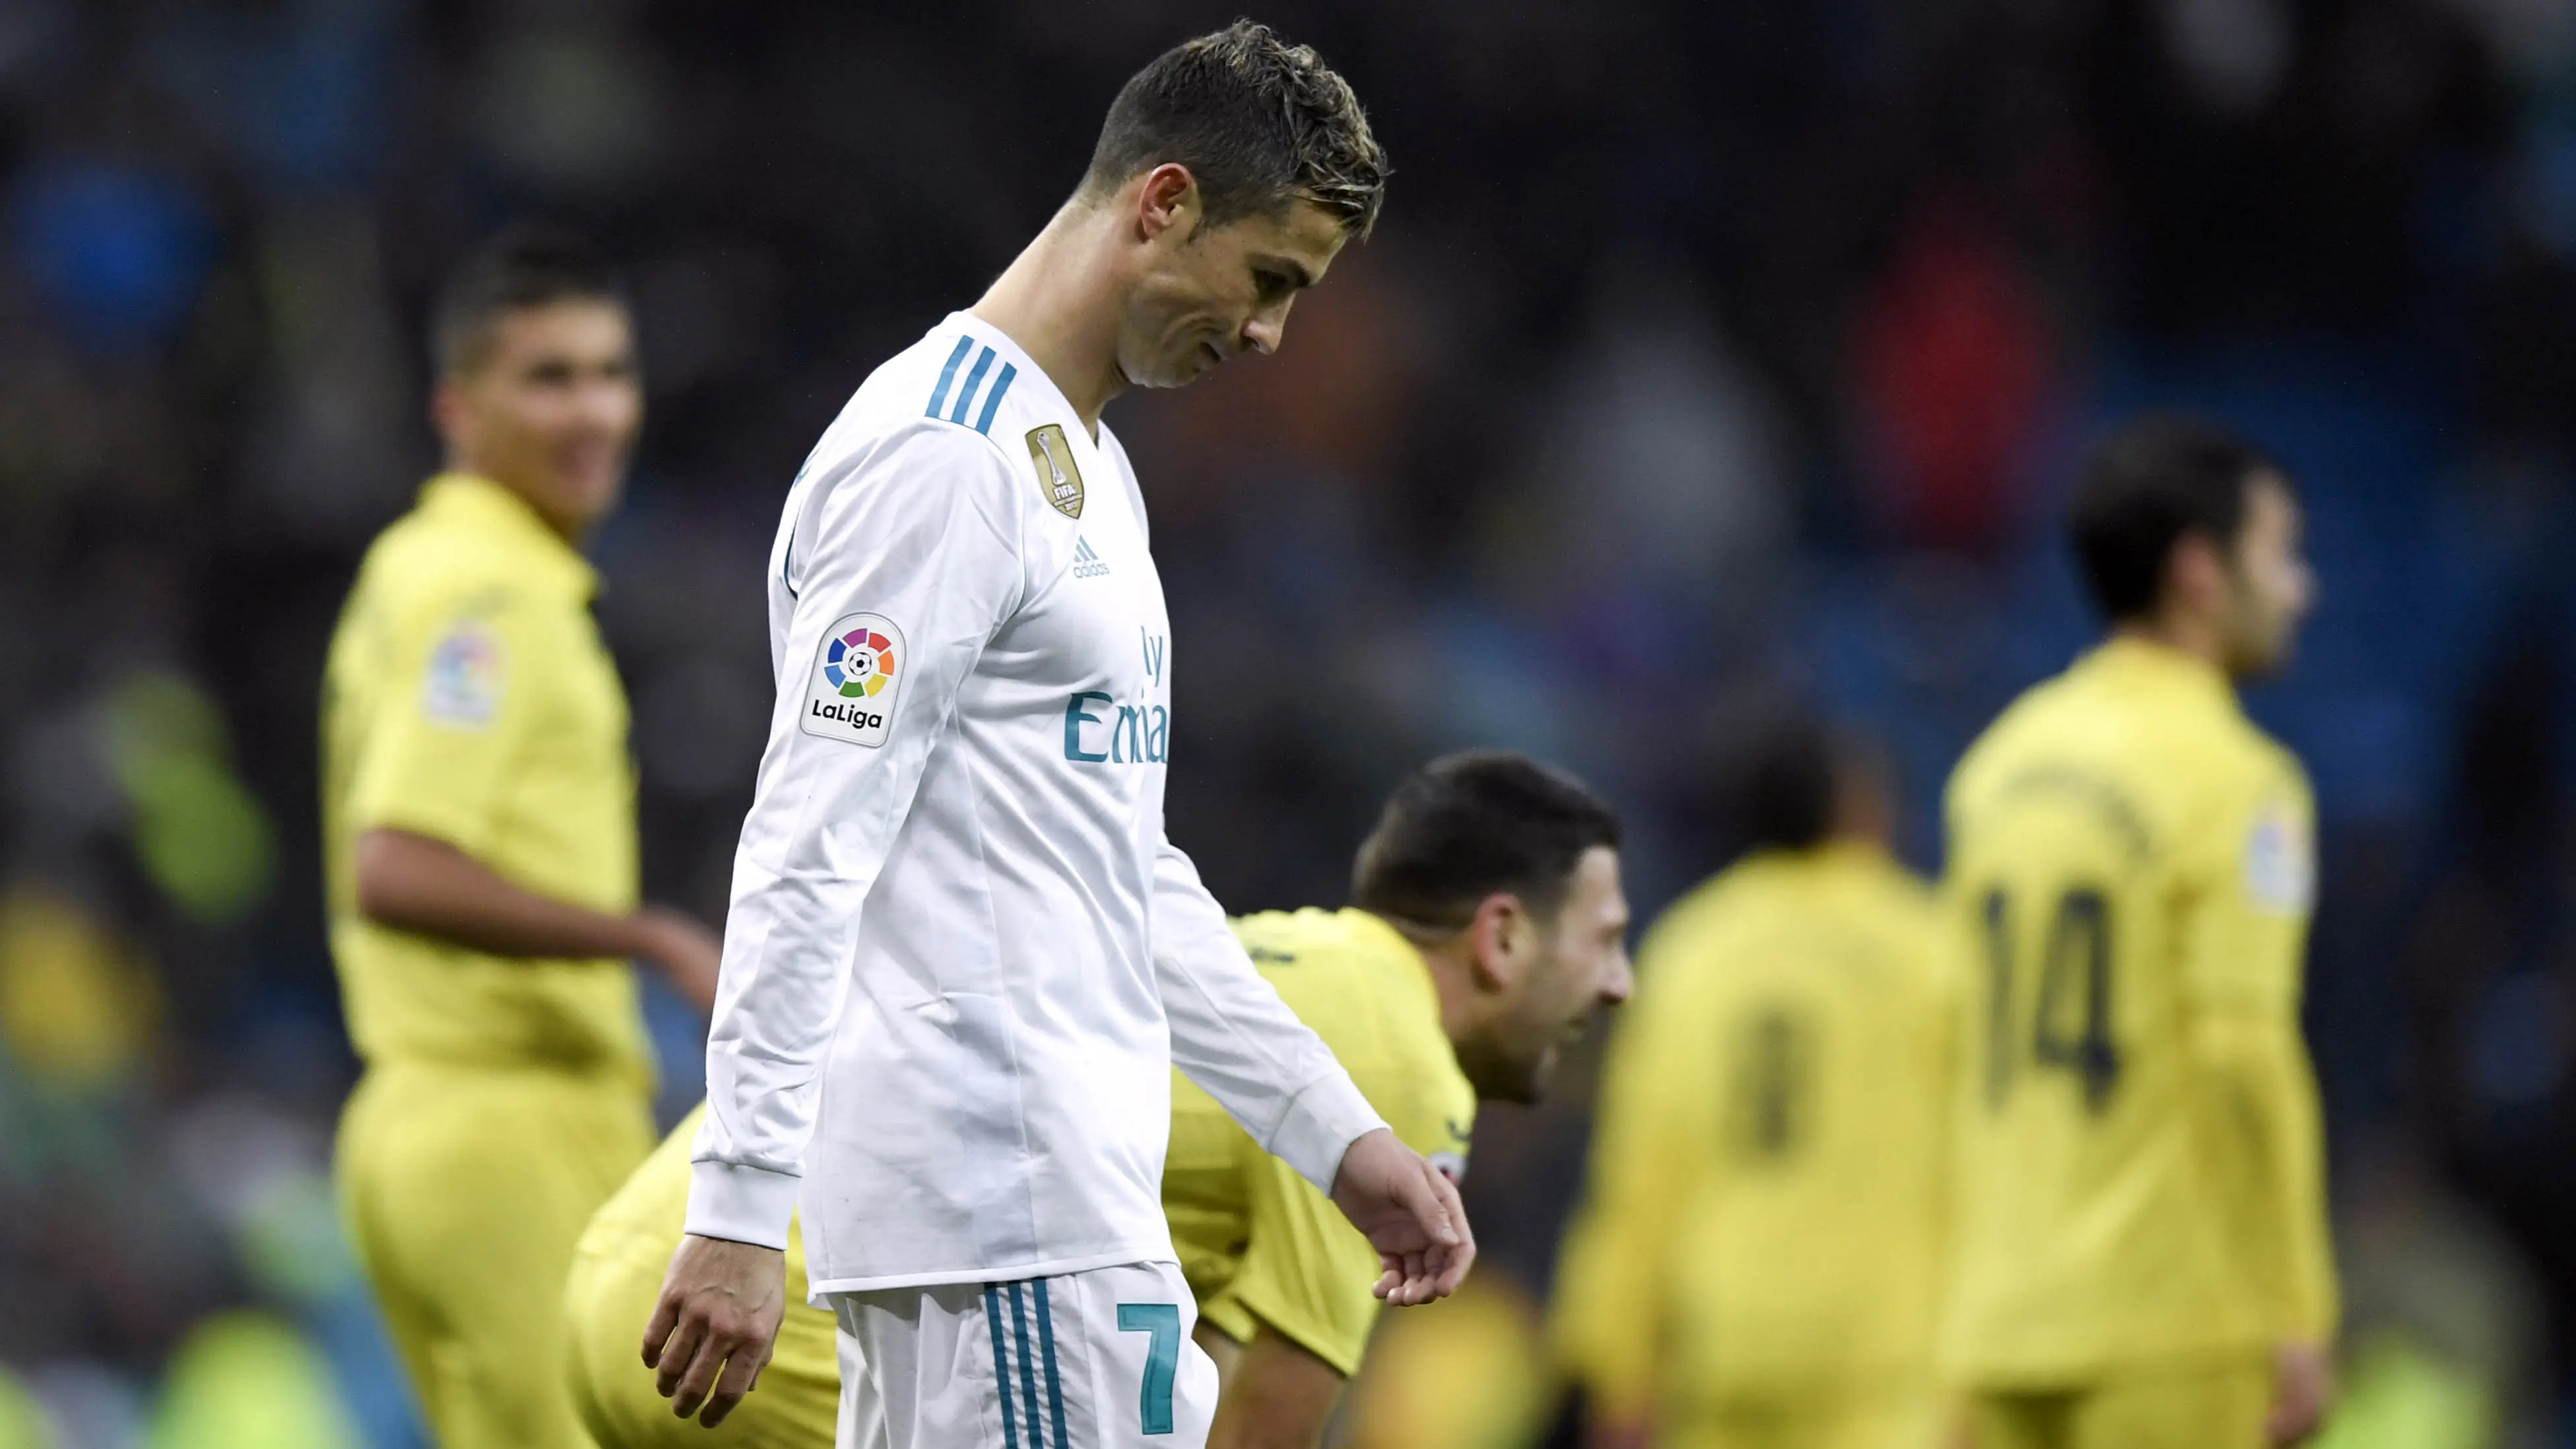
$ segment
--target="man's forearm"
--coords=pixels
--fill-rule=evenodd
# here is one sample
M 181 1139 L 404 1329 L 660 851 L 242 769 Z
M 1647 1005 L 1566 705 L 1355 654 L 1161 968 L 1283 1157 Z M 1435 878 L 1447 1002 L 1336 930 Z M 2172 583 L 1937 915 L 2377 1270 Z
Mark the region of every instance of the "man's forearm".
M 2323 1187 L 2323 1144 L 2313 1085 L 2294 1025 L 2233 1013 L 2201 1021 L 2194 1030 L 2202 1067 L 2215 1078 L 2237 1116 L 2259 1177 L 2249 1266 L 2280 1332 L 2293 1341 L 2318 1342 L 2331 1338 L 2338 1309 Z
M 645 932 L 635 918 L 593 911 L 526 890 L 446 842 L 400 830 L 376 829 L 363 833 L 355 848 L 357 902 L 362 913 L 375 922 L 493 955 L 524 958 L 577 958 L 626 957 L 645 954 Z

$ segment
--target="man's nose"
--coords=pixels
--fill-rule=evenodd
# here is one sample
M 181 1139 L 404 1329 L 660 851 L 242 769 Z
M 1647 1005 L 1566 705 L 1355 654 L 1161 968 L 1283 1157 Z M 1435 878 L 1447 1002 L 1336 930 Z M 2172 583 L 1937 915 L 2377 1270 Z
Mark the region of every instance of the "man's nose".
M 1601 999 L 1606 1005 L 1617 1005 L 1623 1003 L 1631 996 L 1634 988 L 1633 963 L 1623 947 L 1615 953 L 1611 969 L 1601 991 Z
M 1289 297 L 1256 311 L 1247 321 L 1242 330 L 1242 338 L 1245 345 L 1266 356 L 1275 353 L 1284 340 L 1285 326 L 1294 298 Z

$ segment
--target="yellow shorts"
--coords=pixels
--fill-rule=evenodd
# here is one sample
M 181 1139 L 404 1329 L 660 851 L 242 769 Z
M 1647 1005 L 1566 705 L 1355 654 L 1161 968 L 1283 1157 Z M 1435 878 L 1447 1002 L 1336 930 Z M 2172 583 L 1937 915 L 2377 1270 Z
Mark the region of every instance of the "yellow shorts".
M 2273 1383 L 2268 1362 L 2247 1358 L 2140 1371 L 2081 1388 L 2031 1392 L 1978 1391 L 1969 1399 L 1969 1417 L 1977 1449 L 2265 1449 Z
M 1788 1396 L 1768 1401 L 1733 1401 L 1703 1408 L 1657 1428 L 1656 1449 L 1944 1449 L 1945 1405 L 1937 1392 L 1826 1394 Z
M 575 1243 L 591 1216 L 647 1154 L 655 1140 L 648 1100 L 638 1083 L 542 1069 L 387 1063 L 369 1067 L 344 1110 L 336 1152 L 342 1211 L 435 1441 L 445 1449 L 582 1449 L 587 1444 L 565 1386 L 560 1306 Z
M 754 1389 L 714 1432 L 675 1415 L 639 1356 L 644 1330 L 658 1299 L 671 1245 L 622 1244 L 599 1248 L 586 1243 L 576 1255 L 565 1295 L 571 1393 L 581 1419 L 601 1449 L 718 1449 L 833 1449 L 839 1411 L 838 1335 L 833 1315 L 799 1301 L 788 1303 L 775 1350 Z

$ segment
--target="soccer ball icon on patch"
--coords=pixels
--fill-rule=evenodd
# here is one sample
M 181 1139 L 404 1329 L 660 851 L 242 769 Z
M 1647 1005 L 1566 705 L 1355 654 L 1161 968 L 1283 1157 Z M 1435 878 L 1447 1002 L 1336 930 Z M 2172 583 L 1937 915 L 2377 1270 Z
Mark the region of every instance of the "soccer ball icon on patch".
M 885 689 L 898 669 L 892 639 L 862 627 L 831 640 L 824 667 L 825 680 L 843 697 L 853 698 L 873 696 Z

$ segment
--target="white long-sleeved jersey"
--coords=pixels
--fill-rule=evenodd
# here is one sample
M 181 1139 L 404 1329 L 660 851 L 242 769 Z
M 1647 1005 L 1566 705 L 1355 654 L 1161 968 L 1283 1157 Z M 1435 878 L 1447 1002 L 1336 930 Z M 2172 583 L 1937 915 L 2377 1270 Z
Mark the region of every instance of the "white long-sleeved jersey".
M 1345 1148 L 1380 1121 L 1327 1050 L 1256 973 L 1185 856 L 1164 840 L 1163 801 L 1170 726 L 1166 609 L 1129 460 L 1105 427 L 1096 445 L 1053 383 L 997 327 L 960 312 L 874 372 L 823 436 L 789 495 L 768 578 L 777 705 L 738 852 L 707 1066 L 710 1111 L 695 1148 L 688 1231 L 778 1247 L 800 1206 L 815 1293 L 1077 1271 L 1173 1256 L 1159 1197 L 1174 1062 L 1294 1168 L 1328 1190 Z

